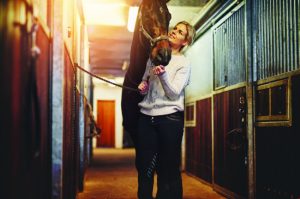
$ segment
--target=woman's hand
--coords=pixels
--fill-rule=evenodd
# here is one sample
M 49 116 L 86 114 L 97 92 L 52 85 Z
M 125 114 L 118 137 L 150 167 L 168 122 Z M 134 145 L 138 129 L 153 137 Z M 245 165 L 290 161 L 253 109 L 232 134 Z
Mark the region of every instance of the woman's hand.
M 140 93 L 140 94 L 145 95 L 146 95 L 149 89 L 149 86 L 147 81 L 143 81 L 138 85 L 138 89 Z
M 155 75 L 159 75 L 158 76 L 163 74 L 164 72 L 165 74 L 165 67 L 163 65 L 160 65 L 153 67 L 152 71 L 153 69 L 153 74 Z

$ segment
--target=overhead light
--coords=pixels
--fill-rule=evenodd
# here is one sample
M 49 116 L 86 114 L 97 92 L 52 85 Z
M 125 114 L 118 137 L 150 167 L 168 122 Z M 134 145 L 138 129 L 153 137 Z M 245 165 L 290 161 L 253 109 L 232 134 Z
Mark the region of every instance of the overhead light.
M 126 22 L 125 18 L 126 14 L 126 10 L 129 7 L 125 4 L 120 2 L 121 3 L 111 3 L 107 2 L 97 3 L 93 2 L 89 3 L 85 2 L 84 7 L 86 22 L 89 25 L 99 25 L 120 26 L 126 26 Z
M 134 30 L 137 16 L 139 7 L 137 6 L 130 6 L 129 11 L 128 21 L 127 24 L 127 28 L 129 32 L 133 32 Z

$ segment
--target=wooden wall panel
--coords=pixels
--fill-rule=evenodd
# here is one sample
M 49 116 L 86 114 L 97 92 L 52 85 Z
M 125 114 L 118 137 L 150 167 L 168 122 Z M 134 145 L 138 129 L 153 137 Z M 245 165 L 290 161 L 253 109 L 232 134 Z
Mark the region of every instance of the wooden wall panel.
M 196 102 L 196 127 L 186 127 L 186 171 L 210 183 L 212 182 L 212 144 L 211 113 L 211 98 L 207 98 Z
M 30 198 L 31 199 L 50 199 L 51 181 L 49 135 L 49 50 L 50 40 L 40 27 L 37 33 L 37 39 L 36 43 L 41 50 L 40 56 L 35 59 L 31 56 L 32 36 L 25 28 L 31 19 L 32 10 L 30 6 L 25 6 L 24 1 L 6 1 L 0 3 L 0 24 L 1 46 L 0 54 L 1 58 L 0 77 L 0 90 L 3 95 L 0 104 L 0 124 L 1 139 L 0 143 L 1 159 L 0 169 L 1 173 L 0 181 L 1 185 L 0 191 L 2 196 L 8 199 Z M 20 17 L 20 11 L 22 8 L 28 18 L 24 27 L 19 23 Z
M 292 78 L 292 127 L 257 127 L 256 132 L 256 166 L 257 194 L 257 198 L 271 199 L 276 198 L 300 198 L 300 190 L 299 186 L 300 172 L 300 158 L 299 154 L 300 148 L 300 94 L 300 76 Z
M 39 123 L 40 121 L 40 143 L 39 145 L 41 157 L 40 161 L 41 173 L 39 174 L 40 178 L 39 182 L 40 188 L 40 198 L 44 198 L 46 199 L 51 197 L 51 143 L 50 136 L 51 138 L 50 121 L 50 68 L 50 39 L 43 29 L 39 27 L 39 31 L 37 33 L 37 46 L 40 48 L 41 52 L 36 62 L 36 69 L 37 93 L 40 112 L 39 114 L 40 116 Z
M 63 156 L 63 194 L 64 198 L 75 199 L 77 190 L 76 183 L 76 142 L 77 136 L 75 133 L 75 100 L 76 91 L 75 86 L 75 70 L 69 54 L 67 48 L 65 48 L 64 75 L 64 117 L 64 121 Z
M 246 129 L 242 122 L 240 108 L 241 108 L 240 101 L 241 96 L 245 97 L 245 88 L 239 88 L 237 89 L 225 92 L 214 95 L 214 183 L 219 186 L 236 194 L 242 196 L 247 196 L 247 168 L 245 164 L 245 159 L 247 148 L 247 142 L 245 137 L 246 133 Z M 245 106 L 243 110 L 246 110 Z

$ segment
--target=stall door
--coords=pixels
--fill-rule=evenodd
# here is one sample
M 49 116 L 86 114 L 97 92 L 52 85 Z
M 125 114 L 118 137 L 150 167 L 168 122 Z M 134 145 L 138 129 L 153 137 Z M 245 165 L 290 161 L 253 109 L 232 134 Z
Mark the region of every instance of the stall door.
M 114 147 L 115 145 L 115 101 L 113 100 L 98 100 L 97 103 L 97 124 L 101 129 L 101 134 L 99 138 L 97 140 L 97 147 Z
M 218 22 L 214 27 L 213 35 L 214 65 L 214 80 L 213 111 L 214 125 L 213 137 L 214 149 L 213 184 L 215 189 L 227 195 L 231 198 L 246 198 L 248 190 L 247 187 L 247 152 L 248 146 L 247 142 L 246 121 L 247 110 L 246 95 L 246 88 L 245 39 L 245 24 L 244 20 L 245 12 L 244 5 L 242 2 L 237 8 Z

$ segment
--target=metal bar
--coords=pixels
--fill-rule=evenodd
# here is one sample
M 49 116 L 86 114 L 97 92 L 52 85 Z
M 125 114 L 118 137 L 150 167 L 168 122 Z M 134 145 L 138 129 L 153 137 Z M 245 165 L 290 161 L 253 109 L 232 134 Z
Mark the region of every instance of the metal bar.
M 297 6 L 295 6 L 298 12 L 296 12 L 297 16 L 296 14 L 297 24 L 297 29 L 298 33 L 297 31 L 298 36 L 297 37 L 297 44 L 299 44 L 300 40 L 300 15 L 299 11 L 300 9 L 300 0 L 297 0 L 296 2 Z M 300 67 L 300 49 L 299 45 L 295 46 L 297 47 L 296 57 L 298 58 L 297 63 L 297 69 L 299 69 Z
M 270 17 L 269 6 L 270 5 L 269 1 L 267 1 L 266 6 L 266 18 L 265 16 L 266 24 L 266 36 L 267 50 L 267 54 L 266 58 L 267 58 L 266 70 L 266 74 L 264 78 L 268 77 L 270 73 L 270 62 L 271 64 L 270 55 L 270 19 L 269 21 Z
M 228 69 L 228 74 L 232 74 L 233 64 L 234 59 L 233 56 L 234 46 L 233 42 L 229 42 L 229 46 L 228 51 L 230 52 L 226 54 L 229 54 L 228 59 L 229 59 L 228 62 L 229 62 Z M 232 20 L 227 20 L 228 25 L 227 36 L 227 41 L 232 41 L 235 39 L 232 36 L 232 26 L 233 28 Z M 229 78 L 230 81 L 233 78 Z M 232 82 L 229 82 L 229 86 L 231 83 Z
M 294 59 L 293 70 L 296 70 L 297 69 L 297 65 L 299 57 L 298 56 L 297 49 L 299 46 L 299 44 L 297 40 L 298 31 L 297 24 L 297 1 L 295 0 L 293 2 L 293 7 L 292 5 L 293 11 L 293 27 L 294 25 L 293 30 L 294 30 L 293 32 L 293 36 L 294 38 L 292 44 L 293 42 L 293 47 L 294 47 L 293 51 L 294 51 L 293 55 Z M 299 10 L 298 11 L 299 13 Z
M 277 0 L 273 0 L 273 30 L 274 32 L 273 37 L 274 49 L 273 47 L 274 52 L 273 57 L 273 69 L 274 74 L 272 75 L 277 75 L 278 73 L 278 66 L 279 68 L 278 59 L 278 36 L 277 21 L 278 17 L 277 10 L 278 9 Z
M 240 42 L 240 50 L 239 48 L 240 53 L 239 68 L 240 68 L 239 75 L 239 82 L 245 81 L 245 66 L 244 68 L 245 59 L 244 48 L 245 50 L 244 36 L 245 38 L 244 31 L 244 14 L 245 10 L 244 7 L 242 7 L 239 12 L 239 16 L 240 24 L 242 28 L 240 28 L 241 33 Z
M 290 0 L 289 11 L 290 9 L 289 16 L 289 31 L 290 39 L 288 41 L 290 49 L 290 66 L 289 71 L 292 71 L 294 68 L 294 44 L 295 46 L 294 39 L 294 31 L 293 27 L 294 25 L 294 21 L 293 14 L 294 16 L 293 8 L 294 4 L 293 6 L 293 0 Z
M 260 55 L 261 59 L 259 63 L 259 58 L 257 58 L 258 63 L 258 67 L 259 69 L 257 70 L 258 74 L 258 79 L 262 79 L 264 74 L 264 68 L 266 63 L 265 60 L 266 49 L 265 48 L 265 27 L 264 22 L 266 21 L 262 21 L 260 18 L 256 18 L 257 22 L 258 23 L 260 28 L 258 30 L 259 37 L 257 38 L 259 43 L 258 50 L 257 48 L 258 54 L 259 57 Z M 256 6 L 259 8 L 257 8 L 258 12 L 257 15 L 262 17 L 264 16 L 263 14 L 264 6 L 264 2 L 260 2 L 260 5 Z M 260 48 L 261 50 L 261 51 L 259 50 Z
M 283 53 L 283 71 L 286 71 L 287 65 L 287 56 L 286 39 L 286 19 L 285 21 L 286 15 L 286 2 L 283 1 L 282 6 L 283 4 L 282 9 L 282 23 L 281 30 L 283 34 L 282 46 L 283 51 L 282 55 Z
M 243 29 L 242 29 L 238 27 L 242 27 L 241 18 L 240 20 L 241 14 L 242 7 L 236 14 L 235 18 L 237 19 L 236 22 L 238 23 L 236 23 L 234 28 L 239 32 L 236 42 L 237 46 L 237 53 L 236 68 L 235 73 L 237 76 L 238 77 L 234 79 L 237 79 L 239 83 L 241 80 L 241 71 L 243 70 L 242 66 L 243 67 L 241 60 L 241 56 L 242 56 L 241 52 L 242 44 L 242 35 Z M 236 81 L 235 83 L 237 83 Z
M 255 129 L 253 123 L 254 123 L 255 109 L 254 110 L 255 104 L 255 98 L 253 82 L 258 78 L 255 77 L 257 69 L 257 37 L 256 37 L 258 18 L 257 7 L 261 7 L 257 4 L 257 0 L 251 1 L 246 1 L 245 7 L 246 13 L 246 36 L 245 40 L 246 46 L 245 50 L 246 66 L 246 73 L 247 81 L 246 79 L 247 84 L 246 88 L 247 104 L 247 127 L 248 149 L 248 199 L 255 199 L 256 182 L 255 175 Z
M 278 42 L 278 46 L 279 50 L 278 51 L 278 56 L 277 54 L 279 61 L 278 59 L 279 68 L 279 72 L 280 74 L 283 73 L 284 69 L 283 71 L 283 50 L 282 46 L 283 48 L 282 42 L 283 44 L 283 39 L 282 39 L 283 37 L 282 30 L 281 26 L 282 28 L 282 4 L 283 4 L 281 0 L 278 1 L 280 2 L 277 2 L 278 6 L 278 15 L 277 26 L 277 30 L 279 35 L 277 40 Z M 278 40 L 279 38 L 279 42 Z
M 271 63 L 270 66 L 270 70 L 269 77 L 270 75 L 273 76 L 274 74 L 274 69 L 276 66 L 274 62 L 275 62 L 275 58 L 274 47 L 275 49 L 274 41 L 274 37 L 276 33 L 275 34 L 274 25 L 274 0 L 270 0 L 270 25 L 269 23 L 270 27 L 270 59 Z
M 264 31 L 263 35 L 264 49 L 264 58 L 265 60 L 264 65 L 262 69 L 263 70 L 262 72 L 263 74 L 261 78 L 259 79 L 263 79 L 265 78 L 267 73 L 268 57 L 268 51 L 267 34 L 267 19 L 266 21 L 267 15 L 267 7 L 266 2 L 267 1 L 263 0 L 263 9 L 264 7 L 263 19 L 259 19 L 259 20 L 263 20 Z
M 287 60 L 286 70 L 284 71 L 289 71 L 290 65 L 290 52 L 291 54 L 289 45 L 290 35 L 290 27 L 289 16 L 290 14 L 289 9 L 289 5 L 290 5 L 288 1 L 287 0 L 286 7 L 286 18 L 285 16 L 286 22 L 285 30 L 286 32 L 286 46 L 287 52 L 286 56 Z

